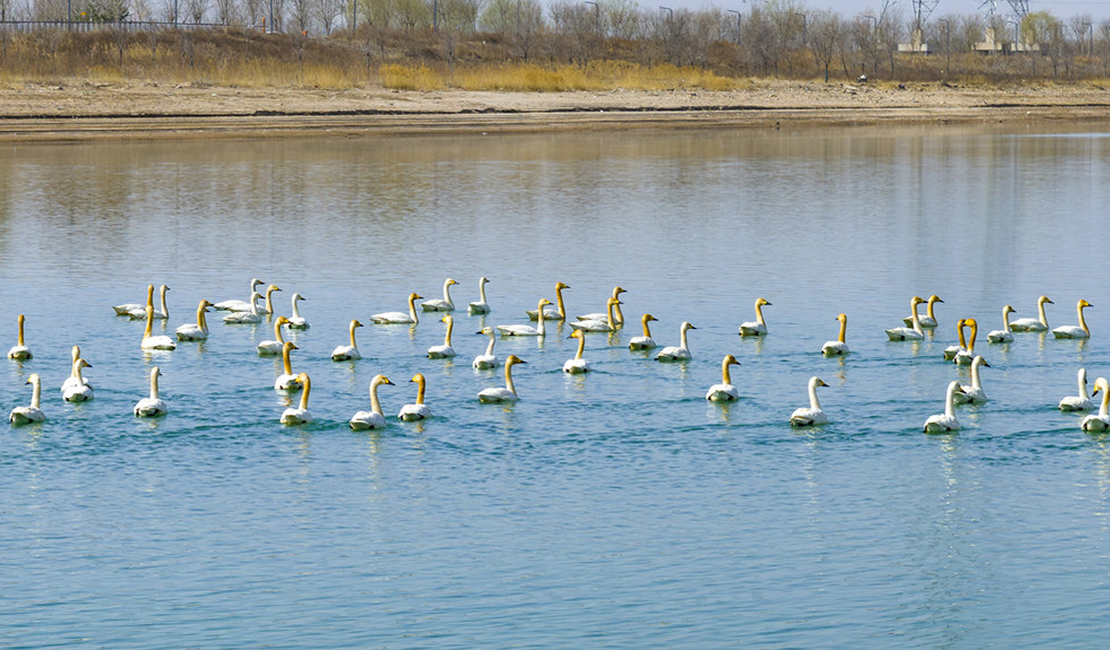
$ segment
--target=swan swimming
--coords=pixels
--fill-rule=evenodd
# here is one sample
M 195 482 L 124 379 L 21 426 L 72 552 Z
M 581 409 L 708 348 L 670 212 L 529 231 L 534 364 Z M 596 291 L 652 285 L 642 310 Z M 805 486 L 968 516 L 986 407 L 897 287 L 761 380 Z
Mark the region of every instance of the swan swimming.
M 253 324 L 260 323 L 262 319 L 257 306 L 257 301 L 262 297 L 256 292 L 252 292 L 252 301 L 247 310 L 230 310 L 232 313 L 225 315 L 222 319 L 224 323 L 233 324 Z
M 620 300 L 620 294 L 628 292 L 618 285 L 613 288 L 610 299 L 616 300 L 613 316 L 614 323 L 617 328 L 623 326 L 624 320 L 620 305 L 623 304 Z M 605 312 L 596 312 L 577 317 L 577 321 L 605 321 L 609 315 Z M 608 299 L 607 301 L 607 310 L 608 308 Z
M 1016 332 L 1035 331 L 1047 331 L 1049 328 L 1045 308 L 1045 304 L 1055 304 L 1047 296 L 1041 295 L 1037 302 L 1039 318 L 1024 318 L 1013 321 L 1010 324 L 1011 330 Z
M 619 309 L 620 301 L 611 297 L 607 299 L 607 313 L 605 319 L 593 320 L 580 320 L 569 324 L 575 330 L 594 332 L 615 332 L 619 328 L 615 316 L 615 309 Z
M 445 340 L 443 344 L 430 347 L 427 352 L 428 358 L 450 358 L 456 356 L 456 351 L 453 349 L 451 339 L 453 328 L 453 317 L 449 314 L 443 317 L 440 321 L 446 324 Z
M 966 349 L 958 350 L 955 354 L 953 361 L 958 365 L 970 365 L 976 355 L 974 349 L 977 338 L 977 330 L 978 332 L 977 320 L 973 318 L 963 319 L 969 330 L 969 335 L 967 339 L 967 345 Z
M 160 295 L 160 303 L 161 309 L 156 311 L 153 307 L 153 285 L 148 285 L 148 301 L 146 306 L 128 311 L 127 314 L 132 320 L 140 320 L 146 318 L 148 310 L 153 312 L 153 316 L 155 320 L 168 319 L 168 310 L 166 293 L 169 289 L 168 285 L 162 284 L 159 291 Z
M 140 417 L 156 417 L 165 415 L 168 411 L 167 405 L 159 396 L 158 377 L 162 375 L 158 366 L 154 366 L 150 372 L 150 393 L 149 397 L 141 399 L 136 403 L 133 409 L 134 415 Z
M 387 424 L 381 408 L 377 392 L 380 385 L 395 385 L 381 373 L 373 377 L 369 385 L 369 392 L 371 404 L 371 411 L 357 411 L 349 421 L 349 425 L 352 430 L 365 430 L 385 428 Z
M 545 308 L 543 312 L 545 320 L 565 320 L 566 314 L 562 291 L 571 287 L 562 282 L 557 282 L 555 286 L 556 306 L 550 309 Z M 529 310 L 526 312 L 532 322 L 538 319 L 539 310 Z
M 349 335 L 350 345 L 346 346 L 342 345 L 336 347 L 331 354 L 332 361 L 344 361 L 361 359 L 361 355 L 356 343 L 356 328 L 363 327 L 362 323 L 356 319 L 350 321 L 349 328 Z
M 9 416 L 9 422 L 14 425 L 21 425 L 38 422 L 42 422 L 46 419 L 45 415 L 41 409 L 41 382 L 38 373 L 32 373 L 25 382 L 32 385 L 32 394 L 31 401 L 29 406 L 18 406 L 12 409 Z
M 298 375 L 292 372 L 291 363 L 291 351 L 299 348 L 293 342 L 289 341 L 284 343 L 282 351 L 283 373 L 279 375 L 275 381 L 274 390 L 296 390 L 300 389 L 301 385 L 298 380 Z
M 637 350 L 648 350 L 653 349 L 658 346 L 652 337 L 649 326 L 649 322 L 658 320 L 652 315 L 646 312 L 641 319 L 643 332 L 642 336 L 632 337 L 629 342 L 629 349 L 634 351 Z
M 265 301 L 264 306 L 258 308 L 258 312 L 265 314 L 274 314 L 274 308 L 272 300 L 272 294 L 277 291 L 282 291 L 279 287 L 273 284 L 270 284 L 265 291 Z
M 285 343 L 280 327 L 289 323 L 288 317 L 280 316 L 274 321 L 274 340 L 262 340 L 256 347 L 258 356 L 276 356 L 281 354 Z
M 129 303 L 112 306 L 117 316 L 126 316 L 133 320 L 145 319 L 148 307 L 152 309 L 153 303 L 154 284 L 148 284 L 147 291 L 147 298 L 145 304 L 135 303 Z
M 822 354 L 827 357 L 848 355 L 850 351 L 846 343 L 846 329 L 847 317 L 845 313 L 841 313 L 837 316 L 840 326 L 838 339 L 834 341 L 828 341 L 824 343 L 821 349 Z
M 1093 405 L 1088 395 L 1087 380 L 1087 372 L 1085 368 L 1078 369 L 1078 396 L 1066 396 L 1059 401 L 1058 408 L 1062 411 L 1087 411 L 1092 409 Z
M 208 300 L 201 300 L 198 305 L 196 316 L 196 323 L 186 323 L 176 328 L 175 335 L 179 341 L 201 341 L 207 339 L 209 332 L 206 319 L 207 308 L 213 305 Z
M 564 363 L 563 369 L 564 373 L 577 374 L 585 373 L 591 370 L 589 362 L 582 358 L 583 356 L 585 344 L 585 335 L 583 330 L 575 329 L 568 338 L 578 338 L 578 344 L 575 356 Z
M 306 330 L 310 328 L 310 323 L 300 315 L 298 305 L 299 301 L 307 299 L 298 293 L 294 293 L 292 297 L 292 314 L 289 320 L 289 325 L 290 329 Z
M 723 358 L 721 367 L 722 375 L 722 382 L 711 386 L 706 393 L 705 399 L 713 402 L 732 401 L 739 399 L 739 393 L 737 388 L 732 384 L 730 370 L 730 365 L 741 365 L 734 355 L 728 354 Z
M 230 300 L 222 301 L 213 305 L 214 309 L 220 311 L 233 311 L 235 312 L 257 310 L 256 300 L 256 287 L 263 284 L 263 281 L 257 278 L 251 279 L 249 295 L 252 297 L 249 303 L 241 300 Z
M 476 333 L 483 334 L 489 337 L 489 342 L 485 353 L 475 356 L 472 362 L 473 367 L 481 370 L 494 368 L 499 364 L 499 360 L 494 354 L 494 347 L 496 340 L 496 331 L 491 326 L 486 326 Z
M 514 402 L 518 400 L 518 397 L 512 377 L 512 367 L 517 364 L 523 364 L 528 362 L 514 355 L 510 355 L 506 360 L 505 365 L 505 387 L 493 387 L 484 389 L 478 393 L 479 401 L 485 403 Z
M 1100 432 L 1110 430 L 1110 385 L 1104 377 L 1098 377 L 1095 382 L 1093 394 L 1097 395 L 1100 391 L 1103 394 L 1098 413 L 1085 416 L 1081 422 L 1081 429 L 1085 431 L 1094 432 Z
M 152 312 L 148 312 L 146 319 L 146 325 L 143 338 L 141 342 L 141 348 L 145 350 L 161 350 L 170 351 L 176 349 L 176 343 L 173 338 L 166 335 L 152 335 L 153 322 L 154 317 Z
M 967 324 L 966 318 L 957 320 L 958 336 L 958 345 L 947 346 L 943 351 L 943 359 L 950 361 L 954 360 L 957 354 L 967 350 L 967 341 L 964 330 Z
M 448 278 L 444 281 L 443 290 L 443 299 L 431 299 L 421 303 L 422 310 L 426 312 L 435 311 L 455 311 L 455 306 L 450 294 L 450 286 L 458 284 L 454 279 Z
M 925 433 L 940 433 L 956 431 L 960 430 L 961 426 L 954 413 L 955 399 L 955 394 L 960 391 L 959 381 L 951 381 L 946 389 L 945 406 L 945 413 L 931 416 L 926 420 L 923 429 Z
M 407 314 L 403 312 L 396 311 L 379 313 L 371 316 L 372 322 L 376 324 L 407 324 L 414 325 L 418 324 L 418 319 L 417 312 L 415 308 L 415 302 L 423 297 L 414 292 L 409 294 L 408 303 L 409 310 Z
M 73 373 L 71 370 L 71 375 L 64 380 L 61 389 L 63 395 L 68 388 L 84 385 L 92 385 L 88 381 L 81 376 L 80 372 Z M 71 368 L 81 358 L 81 354 L 79 346 L 75 345 L 71 349 Z M 91 364 L 86 364 L 86 366 L 91 367 Z
M 924 340 L 924 333 L 917 312 L 917 306 L 925 301 L 919 296 L 914 296 L 911 301 L 911 327 L 898 327 L 884 330 L 890 341 L 920 340 Z
M 756 322 L 745 322 L 740 325 L 739 332 L 739 336 L 765 336 L 767 333 L 767 328 L 762 311 L 762 306 L 771 306 L 772 304 L 763 298 L 758 298 L 755 303 Z
M 930 296 L 927 302 L 927 315 L 923 316 L 919 316 L 919 320 L 922 327 L 928 329 L 937 327 L 937 321 L 935 317 L 934 308 L 935 303 L 944 302 L 940 297 L 934 294 Z M 912 328 L 912 315 L 903 318 L 904 325 Z
M 9 359 L 18 360 L 26 360 L 34 358 L 31 351 L 25 344 L 24 335 L 24 326 L 25 318 L 24 314 L 19 314 L 17 320 L 18 331 L 17 336 L 17 344 L 10 349 L 7 355 Z
M 82 368 L 87 367 L 92 367 L 84 358 L 77 358 L 73 363 L 70 377 L 66 381 L 63 385 L 62 392 L 63 399 L 68 402 L 80 402 L 92 400 L 94 395 L 92 386 L 85 380 L 81 373 Z
M 688 330 L 698 329 L 688 321 L 684 321 L 680 327 L 680 346 L 666 346 L 653 358 L 657 361 L 667 362 L 676 361 L 683 361 L 693 358 L 688 346 L 687 335 Z
M 417 394 L 415 403 L 404 405 L 400 410 L 397 417 L 404 421 L 413 421 L 425 419 L 431 416 L 430 408 L 424 403 L 424 399 L 426 386 L 426 381 L 423 374 L 417 372 L 410 381 L 417 383 Z
M 829 386 L 824 381 L 814 375 L 808 382 L 809 407 L 800 407 L 793 412 L 790 418 L 791 425 L 796 427 L 813 426 L 823 425 L 828 423 L 828 418 L 822 409 L 818 400 L 816 388 L 821 387 Z
M 472 315 L 488 314 L 491 310 L 487 300 L 485 286 L 490 280 L 484 276 L 479 279 L 479 301 L 469 303 L 468 308 L 468 313 Z
M 1057 327 L 1051 331 L 1056 339 L 1087 339 L 1090 335 L 1090 331 L 1086 323 L 1083 310 L 1092 304 L 1084 300 L 1079 300 L 1077 304 L 1078 321 L 1079 325 Z
M 988 333 L 988 343 L 1008 343 L 1013 341 L 1013 337 L 1011 331 L 1011 325 L 1009 321 L 1009 314 L 1016 312 L 1011 305 L 1005 305 L 1002 311 L 1004 323 L 1002 330 L 993 330 Z
M 536 327 L 528 325 L 498 325 L 496 328 L 502 336 L 530 336 L 545 337 L 545 319 L 538 319 Z M 538 304 L 537 312 L 542 312 L 544 307 L 551 304 L 547 299 L 541 299 Z
M 308 424 L 313 422 L 313 417 L 311 413 L 308 409 L 308 402 L 311 389 L 311 380 L 307 373 L 302 372 L 296 376 L 296 381 L 303 389 L 300 398 L 299 406 L 296 408 L 286 408 L 283 412 L 280 419 L 281 423 L 285 425 L 291 425 Z
M 971 385 L 960 384 L 960 390 L 953 396 L 956 402 L 962 404 L 980 404 L 986 402 L 988 399 L 982 387 L 980 380 L 980 367 L 991 367 L 981 355 L 975 355 L 971 367 Z

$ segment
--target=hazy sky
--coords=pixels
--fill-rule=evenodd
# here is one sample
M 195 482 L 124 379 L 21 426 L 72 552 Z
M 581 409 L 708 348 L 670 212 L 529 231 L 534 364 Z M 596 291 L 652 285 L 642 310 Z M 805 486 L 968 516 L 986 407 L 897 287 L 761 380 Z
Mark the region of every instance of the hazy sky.
M 1090 14 L 1096 22 L 1110 16 L 1110 0 L 1076 0 L 1047 2 L 1042 0 L 1028 0 L 1030 12 L 1047 11 L 1058 18 L 1064 19 L 1081 14 Z M 882 4 L 882 0 L 798 0 L 803 6 L 818 9 L 828 9 L 847 17 L 870 11 L 877 16 Z M 711 6 L 738 10 L 745 14 L 754 0 L 719 0 L 712 2 L 705 0 L 639 0 L 642 9 L 650 9 L 653 5 L 665 5 L 673 8 L 682 7 L 695 9 Z M 980 12 L 981 0 L 939 0 L 932 14 L 932 19 L 948 14 L 971 14 Z M 913 12 L 912 0 L 895 0 L 904 16 L 911 17 Z M 996 0 L 996 14 L 1013 15 L 1008 0 Z

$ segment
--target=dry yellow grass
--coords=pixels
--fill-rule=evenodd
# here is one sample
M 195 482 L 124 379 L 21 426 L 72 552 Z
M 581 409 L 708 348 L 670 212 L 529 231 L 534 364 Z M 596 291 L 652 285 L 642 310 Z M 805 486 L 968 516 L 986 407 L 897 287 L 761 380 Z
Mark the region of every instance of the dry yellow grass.
M 704 69 L 667 65 L 643 66 L 629 62 L 605 61 L 592 63 L 584 67 L 568 65 L 556 66 L 542 66 L 534 64 L 511 64 L 458 67 L 453 73 L 436 71 L 426 66 L 382 65 L 380 72 L 382 84 L 388 88 L 404 90 L 437 90 L 450 87 L 466 90 L 547 92 L 572 91 L 598 91 L 616 89 L 647 90 L 691 89 L 730 90 L 737 86 L 736 80 L 722 77 Z

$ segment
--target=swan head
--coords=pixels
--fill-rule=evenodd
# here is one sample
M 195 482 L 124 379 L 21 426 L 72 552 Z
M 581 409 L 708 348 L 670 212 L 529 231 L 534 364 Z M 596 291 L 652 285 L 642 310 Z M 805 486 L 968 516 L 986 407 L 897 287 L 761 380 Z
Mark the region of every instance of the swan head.
M 200 301 L 198 307 L 203 310 L 207 312 L 208 307 L 212 307 L 213 303 L 205 299 Z
M 489 283 L 489 279 L 487 277 L 483 276 L 482 276 L 479 281 L 480 285 L 484 285 L 488 283 Z
M 756 306 L 759 307 L 766 306 L 770 306 L 773 304 L 761 297 L 756 301 Z
M 538 304 L 538 308 L 541 312 L 544 306 L 551 305 L 552 303 L 546 299 L 541 299 Z
M 1101 377 L 1096 379 L 1092 392 L 1092 396 L 1097 394 L 1101 391 L 1110 390 L 1110 385 L 1105 378 Z
M 444 323 L 451 324 L 453 323 L 453 319 L 451 315 L 449 314 L 444 316 L 439 320 Z
M 1042 295 L 1038 300 L 1038 304 L 1040 305 L 1047 304 L 1054 304 L 1054 302 L 1046 296 Z
M 159 367 L 157 366 L 152 367 L 152 368 L 150 372 L 150 376 L 153 377 L 157 377 L 162 376 L 162 374 Z
M 422 296 L 415 292 L 411 292 L 409 298 L 409 302 L 413 302 L 416 300 L 423 299 L 423 296 Z
M 1004 305 L 1003 312 L 1004 318 L 1013 313 L 1018 313 L 1011 305 Z
M 973 318 L 968 318 L 964 320 L 964 321 L 967 326 L 970 330 L 973 337 L 977 330 L 977 320 Z
M 973 360 L 972 364 L 973 366 L 988 367 L 993 367 L 980 355 L 976 355 Z
M 645 313 L 642 318 L 642 322 L 646 323 L 649 322 L 659 320 L 652 315 L 648 313 Z
M 280 325 L 289 324 L 290 320 L 285 316 L 281 316 L 276 320 L 276 324 L 280 326 Z
M 294 293 L 291 300 L 295 301 L 302 300 L 306 300 L 306 298 L 300 294 L 298 293 Z
M 386 385 L 396 385 L 391 381 L 384 375 L 378 374 L 373 377 L 371 381 L 371 386 Z
M 32 373 L 26 380 L 25 384 L 32 384 L 40 383 L 40 376 L 36 373 Z
M 693 324 L 687 321 L 685 321 L 681 324 L 680 329 L 683 331 L 694 329 L 697 329 Z
M 818 377 L 813 376 L 810 381 L 813 387 L 828 387 L 829 385 Z
M 272 284 L 269 284 L 266 290 L 267 295 L 268 294 L 278 291 L 282 291 L 282 289 L 276 285 Z
M 1081 299 L 1077 304 L 1077 308 L 1081 310 L 1082 309 L 1088 307 L 1093 305 L 1084 299 Z
M 264 284 L 262 280 L 257 278 L 253 278 L 251 281 L 251 288 L 252 292 L 254 291 L 257 286 Z
M 623 304 L 619 299 L 614 297 L 609 297 L 611 298 L 607 299 L 607 304 L 612 305 L 616 305 Z
M 564 289 L 568 289 L 571 287 L 570 286 L 560 281 L 555 285 L 555 289 L 557 292 L 562 290 Z
M 286 341 L 283 345 L 283 350 L 287 355 L 289 351 L 299 349 L 292 341 Z
M 938 296 L 934 294 L 929 297 L 929 298 L 927 302 L 930 304 L 938 303 L 942 303 L 945 301 Z
M 353 320 L 352 320 L 350 325 L 352 329 L 353 328 L 363 327 L 364 325 L 359 320 L 355 319 Z
M 568 339 L 574 338 L 575 339 L 583 339 L 584 336 L 582 331 L 577 329 L 572 331 L 572 332 L 568 337 Z
M 924 299 L 919 296 L 914 296 L 911 301 L 911 306 L 914 307 L 923 303 L 926 302 Z
M 495 332 L 494 328 L 490 326 L 487 326 L 474 333 L 478 335 L 495 336 Z
M 459 283 L 458 282 L 451 278 L 447 278 L 445 282 L 445 286 L 457 285 Z
M 256 302 L 259 300 L 263 298 L 263 296 L 256 291 L 254 291 L 251 295 L 251 302 Z
M 84 358 L 79 358 L 74 362 L 76 367 L 81 368 L 88 368 L 93 367 L 91 363 L 87 362 Z
M 847 319 L 846 313 L 840 313 L 836 318 L 836 320 L 843 324 L 846 323 Z
M 518 364 L 523 364 L 527 363 L 526 361 L 516 355 L 510 355 L 505 362 L 506 367 Z
M 734 355 L 729 354 L 724 357 L 722 364 L 726 367 L 732 365 L 741 365 Z
M 305 372 L 300 372 L 296 377 L 296 381 L 303 386 L 307 387 L 310 383 L 309 375 Z

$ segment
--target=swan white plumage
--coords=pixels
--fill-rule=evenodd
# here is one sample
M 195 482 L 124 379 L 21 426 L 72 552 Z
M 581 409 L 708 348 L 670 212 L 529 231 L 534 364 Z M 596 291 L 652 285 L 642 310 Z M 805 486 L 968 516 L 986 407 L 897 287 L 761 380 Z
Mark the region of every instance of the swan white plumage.
M 289 341 L 284 343 L 282 351 L 283 373 L 279 375 L 275 381 L 274 390 L 297 390 L 302 386 L 298 381 L 298 375 L 292 372 L 291 363 L 291 351 L 299 348 L 293 342 Z
M 233 312 L 226 315 L 222 319 L 224 323 L 233 324 L 251 324 L 260 323 L 262 319 L 257 306 L 257 302 L 262 296 L 256 292 L 252 292 L 252 300 L 247 310 L 242 311 L 238 310 L 229 310 Z
M 955 394 L 960 391 L 959 381 L 952 380 L 949 384 L 946 390 L 945 405 L 945 410 L 943 414 L 934 415 L 929 417 L 924 424 L 923 430 L 927 433 L 940 433 L 956 431 L 960 430 L 961 426 L 954 413 L 955 401 Z
M 824 381 L 814 375 L 809 381 L 808 385 L 809 407 L 800 407 L 793 412 L 790 418 L 791 425 L 798 427 L 823 425 L 828 423 L 828 417 L 821 408 L 817 395 L 816 387 L 829 386 Z
M 512 402 L 517 401 L 519 397 L 516 391 L 512 376 L 512 367 L 517 364 L 523 364 L 527 362 L 515 355 L 511 355 L 506 359 L 505 366 L 505 387 L 492 387 L 481 390 L 478 394 L 479 401 L 485 403 Z
M 556 304 L 551 309 L 545 308 L 543 312 L 545 320 L 565 320 L 566 314 L 562 291 L 571 287 L 562 282 L 557 282 L 555 286 Z M 531 321 L 537 321 L 540 310 L 529 310 L 526 312 Z
M 579 374 L 591 371 L 590 363 L 583 358 L 585 343 L 585 335 L 583 330 L 575 329 L 571 334 L 569 338 L 578 338 L 578 343 L 577 350 L 574 357 L 566 361 L 563 366 L 564 373 Z
M 545 319 L 538 319 L 536 327 L 528 325 L 499 325 L 495 327 L 502 336 L 531 336 L 544 337 L 546 332 L 545 325 Z M 547 299 L 541 299 L 538 304 L 537 311 L 541 313 L 544 307 L 551 304 Z
M 296 408 L 291 407 L 284 410 L 281 416 L 280 420 L 282 424 L 287 425 L 309 424 L 313 422 L 313 417 L 311 413 L 308 409 L 308 402 L 311 389 L 311 380 L 307 373 L 301 372 L 296 377 L 296 381 L 303 389 L 300 398 L 299 406 Z
M 70 402 L 79 402 L 92 400 L 94 396 L 93 388 L 84 378 L 81 373 L 82 368 L 89 367 L 93 367 L 84 358 L 77 358 L 73 363 L 70 377 L 63 383 L 62 394 L 64 400 Z
M 346 346 L 342 345 L 336 347 L 331 354 L 332 361 L 344 361 L 361 359 L 361 355 L 356 343 L 356 328 L 364 326 L 361 322 L 356 319 L 350 321 L 349 328 L 349 335 L 350 345 Z
M 762 306 L 769 306 L 772 304 L 763 298 L 758 298 L 755 303 L 756 321 L 750 322 L 745 322 L 740 325 L 739 332 L 739 336 L 763 336 L 767 334 L 767 329 L 762 310 Z
M 432 299 L 421 303 L 422 310 L 426 312 L 433 311 L 455 311 L 455 306 L 450 294 L 450 287 L 458 283 L 453 279 L 447 278 L 444 283 L 443 288 L 443 299 Z
M 274 313 L 274 308 L 272 300 L 272 294 L 277 291 L 283 291 L 279 287 L 273 284 L 267 286 L 265 293 L 265 302 L 263 307 L 258 307 L 258 312 L 266 314 L 270 314 Z
M 449 314 L 443 317 L 440 321 L 446 324 L 446 328 L 444 344 L 430 347 L 427 352 L 428 358 L 448 358 L 456 356 L 456 351 L 453 349 L 451 339 L 453 328 L 453 317 Z
M 1005 305 L 1002 312 L 1004 324 L 1002 330 L 993 330 L 988 333 L 988 343 L 1008 343 L 1013 341 L 1013 337 L 1011 331 L 1011 325 L 1009 321 L 1009 314 L 1016 312 L 1011 305 Z
M 935 303 L 944 302 L 940 297 L 934 294 L 930 296 L 927 302 L 927 314 L 924 316 L 919 316 L 919 321 L 922 327 L 928 329 L 937 327 L 937 321 L 935 317 L 934 308 Z M 912 315 L 903 318 L 904 324 L 908 327 L 912 327 Z
M 1092 409 L 1093 405 L 1088 394 L 1087 381 L 1087 372 L 1085 368 L 1078 369 L 1078 396 L 1066 396 L 1059 401 L 1058 408 L 1062 411 L 1087 411 Z
M 692 355 L 688 346 L 687 335 L 688 330 L 698 329 L 688 321 L 684 321 L 680 327 L 680 346 L 666 346 L 653 358 L 657 361 L 669 362 L 670 361 L 681 361 L 691 359 Z
M 26 360 L 34 358 L 31 351 L 25 344 L 24 333 L 24 326 L 25 318 L 24 314 L 19 314 L 17 320 L 18 329 L 17 340 L 17 344 L 9 350 L 7 355 L 9 359 L 18 360 Z
M 646 312 L 641 318 L 643 335 L 631 338 L 629 342 L 629 350 L 648 350 L 653 349 L 658 346 L 652 337 L 649 326 L 649 322 L 658 320 L 652 315 Z
M 149 285 L 148 290 L 148 302 L 146 306 L 128 311 L 127 314 L 132 320 L 146 319 L 148 309 L 152 311 L 154 315 L 154 319 L 168 319 L 168 313 L 167 298 L 166 294 L 169 289 L 168 285 L 162 284 L 160 287 L 160 310 L 154 309 L 152 297 L 153 291 L 153 285 Z
M 147 307 L 153 305 L 153 299 L 154 285 L 148 283 L 146 303 L 142 304 L 138 303 L 129 303 L 113 306 L 117 316 L 118 315 L 126 316 L 133 320 L 145 319 Z
M 71 375 L 64 380 L 61 389 L 63 395 L 68 388 L 84 385 L 89 385 L 89 382 L 81 376 L 80 372 L 75 373 L 71 371 Z M 81 354 L 79 346 L 75 345 L 71 349 L 71 367 L 81 358 Z M 92 364 L 85 364 L 90 368 Z
M 1038 318 L 1024 318 L 1013 321 L 1010 324 L 1011 330 L 1016 332 L 1035 331 L 1047 331 L 1049 328 L 1045 308 L 1045 304 L 1055 304 L 1047 296 L 1041 295 L 1038 300 Z
M 846 329 L 847 317 L 845 313 L 840 313 L 837 317 L 840 326 L 838 339 L 834 341 L 828 341 L 823 344 L 821 351 L 824 356 L 840 356 L 849 354 L 850 350 L 846 343 Z
M 981 355 L 975 355 L 971 367 L 971 385 L 961 384 L 960 389 L 954 396 L 957 403 L 980 404 L 986 402 L 988 399 L 982 387 L 980 379 L 980 367 L 991 367 Z
M 911 321 L 912 325 L 909 327 L 898 327 L 884 330 L 890 341 L 920 340 L 924 340 L 924 333 L 921 326 L 920 319 L 917 313 L 917 306 L 925 301 L 919 296 L 914 296 L 911 301 Z
M 133 408 L 134 415 L 140 417 L 156 417 L 164 415 L 168 412 L 167 404 L 159 397 L 158 377 L 162 375 L 158 366 L 154 366 L 150 372 L 150 395 L 138 401 Z
M 418 319 L 417 312 L 415 308 L 415 302 L 423 297 L 413 291 L 408 298 L 408 305 L 409 309 L 408 313 L 396 311 L 379 313 L 371 316 L 372 322 L 376 324 L 409 324 L 414 325 L 418 324 Z
M 1098 432 L 1110 430 L 1110 385 L 1105 378 L 1100 377 L 1095 380 L 1093 395 L 1097 395 L 1100 391 L 1103 394 L 1098 413 L 1085 416 L 1081 422 L 1081 429 L 1085 431 L 1094 432 Z
M 967 351 L 967 341 L 964 330 L 967 324 L 966 318 L 957 320 L 958 338 L 958 345 L 947 346 L 943 351 L 943 358 L 950 361 L 955 359 L 956 355 L 962 351 Z
M 310 328 L 310 323 L 299 314 L 299 301 L 306 300 L 300 293 L 294 293 L 291 298 L 292 308 L 292 314 L 289 319 L 289 325 L 290 329 L 306 330 Z
M 385 428 L 387 423 L 381 408 L 377 392 L 380 385 L 395 385 L 381 373 L 373 377 L 369 385 L 369 392 L 371 404 L 371 411 L 357 411 L 349 421 L 349 425 L 352 430 L 365 430 Z
M 20 425 L 37 422 L 41 422 L 45 420 L 45 415 L 41 409 L 41 382 L 38 373 L 32 373 L 25 382 L 32 385 L 32 394 L 31 401 L 29 406 L 19 406 L 12 409 L 9 416 L 9 422 L 14 425 Z
M 257 308 L 255 295 L 257 286 L 262 285 L 263 281 L 254 277 L 251 281 L 249 294 L 251 297 L 250 303 L 240 300 L 229 300 L 218 302 L 213 305 L 214 309 L 220 311 L 232 311 L 236 312 L 256 310 Z
M 145 350 L 159 350 L 170 351 L 176 349 L 176 342 L 170 336 L 164 335 L 153 335 L 152 332 L 154 317 L 152 312 L 148 312 L 146 319 L 146 324 L 143 338 L 141 342 L 141 348 Z
M 180 326 L 175 329 L 175 334 L 178 340 L 183 341 L 199 341 L 207 339 L 209 332 L 206 319 L 207 308 L 213 304 L 206 300 L 201 300 L 198 305 L 196 316 L 196 323 L 187 323 Z
M 722 361 L 722 382 L 718 384 L 713 385 L 709 388 L 705 397 L 706 400 L 718 402 L 723 401 L 733 401 L 739 399 L 739 394 L 738 389 L 731 383 L 730 365 L 740 365 L 740 362 L 731 354 L 727 354 Z
M 620 294 L 628 292 L 618 285 L 614 287 L 610 299 L 616 300 L 613 317 L 614 323 L 617 328 L 623 326 L 624 320 L 620 305 L 623 304 L 620 300 Z M 607 312 L 596 312 L 583 315 L 577 318 L 578 321 L 605 321 L 608 316 Z M 607 302 L 607 310 L 608 308 L 608 300 Z
M 574 330 L 578 330 L 592 332 L 616 332 L 619 326 L 616 320 L 615 310 L 619 309 L 620 301 L 611 297 L 607 299 L 607 313 L 604 319 L 598 319 L 580 320 L 569 324 Z
M 974 349 L 977 338 L 977 330 L 978 332 L 977 320 L 973 318 L 963 319 L 969 331 L 967 341 L 967 345 L 965 349 L 958 350 L 955 354 L 953 361 L 958 365 L 970 365 L 973 361 L 976 355 Z
M 479 279 L 479 301 L 469 303 L 468 308 L 468 313 L 472 315 L 484 314 L 488 314 L 491 310 L 487 300 L 485 286 L 490 280 L 484 276 Z
M 280 316 L 274 321 L 274 340 L 262 340 L 256 347 L 258 356 L 276 356 L 281 354 L 285 343 L 280 327 L 289 323 L 288 317 Z
M 1051 331 L 1056 339 L 1086 339 L 1090 337 L 1090 330 L 1086 323 L 1083 310 L 1092 304 L 1082 299 L 1077 302 L 1078 325 L 1066 326 L 1057 327 Z
M 400 410 L 397 417 L 404 421 L 412 421 L 425 419 L 431 416 L 431 412 L 429 407 L 424 402 L 426 386 L 426 380 L 423 374 L 417 372 L 410 381 L 417 384 L 417 395 L 415 403 L 404 405 Z

